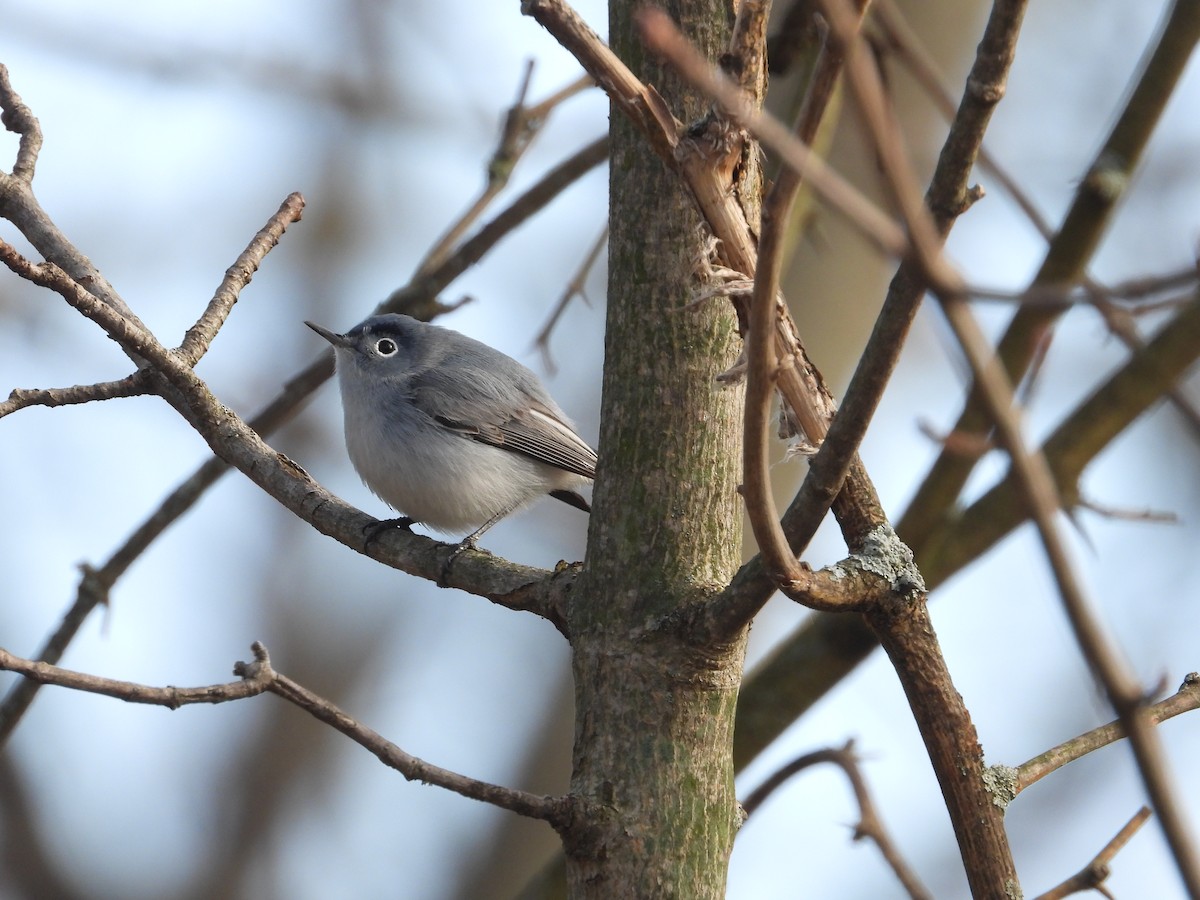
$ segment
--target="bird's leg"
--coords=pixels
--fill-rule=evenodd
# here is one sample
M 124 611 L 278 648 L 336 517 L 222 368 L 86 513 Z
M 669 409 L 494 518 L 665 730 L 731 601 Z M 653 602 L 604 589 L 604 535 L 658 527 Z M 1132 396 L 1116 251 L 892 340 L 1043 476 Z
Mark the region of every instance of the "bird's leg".
M 454 548 L 444 564 L 438 583 L 439 587 L 447 587 L 448 578 L 454 561 L 462 552 L 468 549 L 480 551 L 477 539 L 503 518 L 518 507 L 514 506 L 503 510 L 492 517 L 475 530 L 460 541 Z

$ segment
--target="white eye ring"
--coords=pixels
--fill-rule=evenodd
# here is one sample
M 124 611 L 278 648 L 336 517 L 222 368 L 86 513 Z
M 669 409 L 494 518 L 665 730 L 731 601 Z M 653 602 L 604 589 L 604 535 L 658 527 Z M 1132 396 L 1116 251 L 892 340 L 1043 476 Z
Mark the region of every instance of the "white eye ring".
M 375 351 L 382 357 L 389 357 L 395 355 L 398 350 L 396 342 L 389 338 L 381 338 L 375 342 Z

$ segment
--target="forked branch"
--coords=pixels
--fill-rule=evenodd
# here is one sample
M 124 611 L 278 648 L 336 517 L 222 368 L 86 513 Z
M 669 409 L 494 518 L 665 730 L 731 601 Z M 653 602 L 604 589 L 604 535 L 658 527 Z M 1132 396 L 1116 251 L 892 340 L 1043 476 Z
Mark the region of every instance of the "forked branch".
M 925 900 L 931 896 L 902 855 L 884 826 L 874 804 L 851 739 L 843 747 L 822 750 L 802 755 L 776 771 L 744 800 L 742 805 L 748 817 L 753 815 L 772 793 L 797 774 L 821 763 L 832 763 L 841 769 L 849 781 L 859 809 L 859 820 L 854 829 L 854 841 L 866 839 L 874 842 L 910 898 L 914 900 Z
M 1099 891 L 1111 900 L 1112 896 L 1102 885 L 1109 875 L 1112 860 L 1145 823 L 1152 813 L 1149 808 L 1143 806 L 1082 870 L 1050 890 L 1038 896 L 1035 900 L 1060 900 L 1073 894 L 1091 890 Z
M 186 705 L 215 704 L 246 699 L 264 693 L 276 694 L 347 736 L 408 779 L 439 786 L 468 798 L 477 800 L 529 817 L 545 820 L 557 828 L 564 827 L 570 816 L 570 798 L 540 796 L 478 780 L 426 762 L 406 752 L 325 699 L 273 669 L 266 646 L 256 641 L 252 646 L 254 661 L 235 663 L 234 674 L 240 677 L 239 681 L 193 688 L 157 687 L 81 673 L 17 657 L 0 648 L 0 670 L 12 671 L 39 683 L 112 697 L 127 702 L 161 706 L 174 710 Z

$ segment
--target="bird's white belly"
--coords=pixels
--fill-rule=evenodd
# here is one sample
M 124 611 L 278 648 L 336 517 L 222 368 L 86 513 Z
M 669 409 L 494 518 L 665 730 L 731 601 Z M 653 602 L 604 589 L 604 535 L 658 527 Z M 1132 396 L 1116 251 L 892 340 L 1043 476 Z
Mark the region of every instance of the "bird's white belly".
M 386 427 L 371 434 L 370 429 L 352 428 L 347 421 L 347 450 L 355 468 L 366 485 L 379 497 L 402 514 L 438 530 L 453 533 L 470 531 L 496 516 L 526 505 L 554 489 L 574 487 L 586 479 L 535 461 L 520 454 L 490 446 L 431 423 L 412 426 L 422 429 L 422 441 L 401 441 L 394 430 Z

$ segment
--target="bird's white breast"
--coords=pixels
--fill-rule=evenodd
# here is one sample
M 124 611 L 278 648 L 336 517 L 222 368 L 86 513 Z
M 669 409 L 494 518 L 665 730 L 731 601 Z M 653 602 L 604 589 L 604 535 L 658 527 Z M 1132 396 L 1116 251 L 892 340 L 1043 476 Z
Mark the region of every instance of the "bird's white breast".
M 365 484 L 379 497 L 402 514 L 441 531 L 459 533 L 470 531 L 497 515 L 528 504 L 552 490 L 574 488 L 588 480 L 562 470 L 535 461 L 523 455 L 485 444 L 446 428 L 413 407 L 392 408 L 386 416 L 367 406 L 363 396 L 343 390 L 346 446 L 353 465 Z

